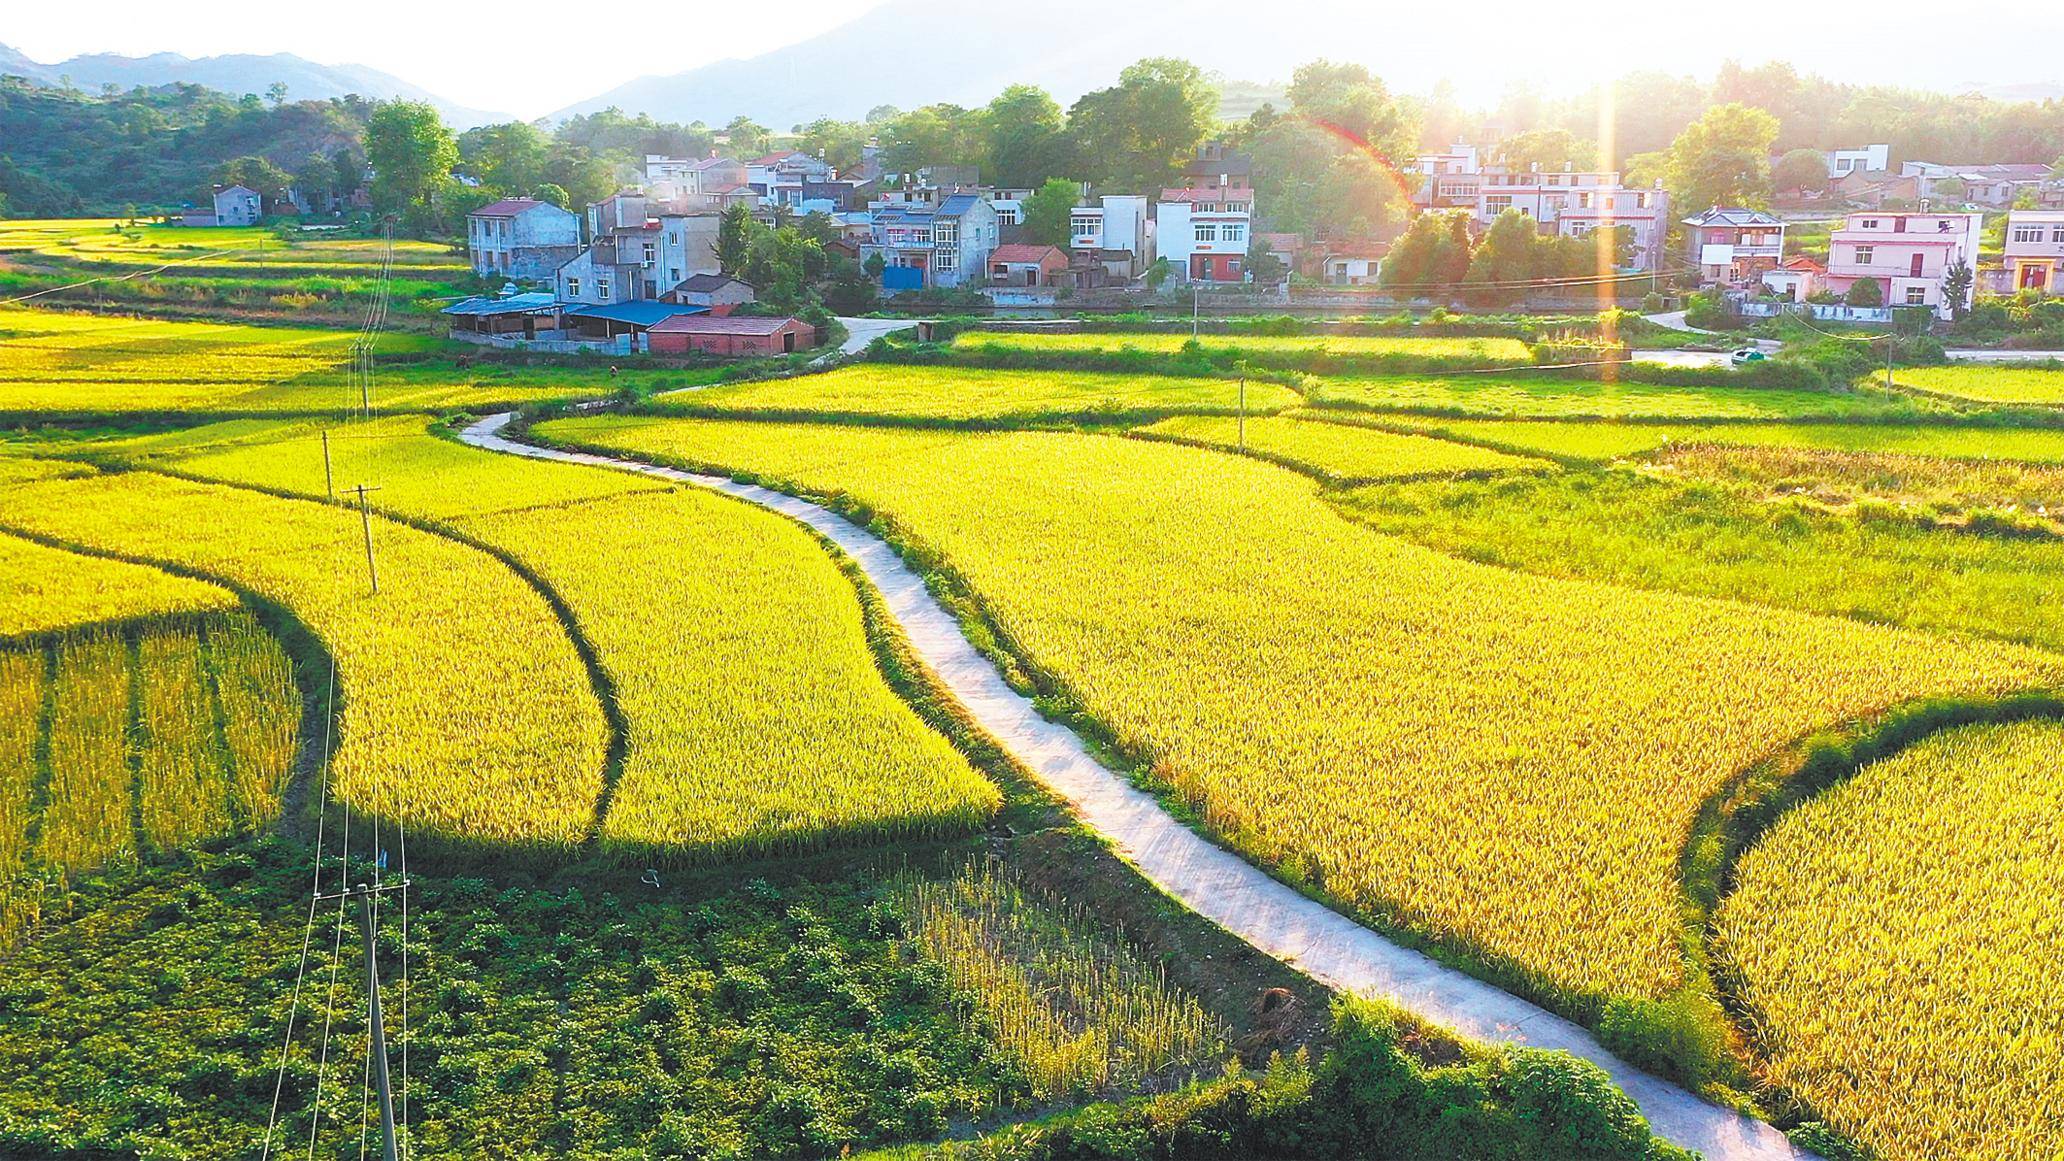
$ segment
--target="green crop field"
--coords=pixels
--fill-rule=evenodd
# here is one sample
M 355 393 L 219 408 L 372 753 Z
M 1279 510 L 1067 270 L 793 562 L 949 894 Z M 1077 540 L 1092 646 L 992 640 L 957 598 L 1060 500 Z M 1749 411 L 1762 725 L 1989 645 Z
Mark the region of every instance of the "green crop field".
M 1352 481 L 1491 473 L 1515 470 L 1539 470 L 1550 466 L 1542 461 L 1455 442 L 1291 416 L 1266 416 L 1243 420 L 1236 417 L 1176 416 L 1139 429 L 1142 434 L 1189 443 L 1248 451 L 1337 481 Z
M 1709 442 L 1748 446 L 1815 448 L 1849 451 L 1893 453 L 1956 459 L 1994 459 L 2041 463 L 2064 463 L 2064 429 L 1864 423 L 1778 422 L 1717 423 L 1438 419 L 1410 416 L 1383 416 L 1376 420 L 1387 427 L 1420 430 L 1482 446 L 1593 463 L 1640 455 L 1674 444 Z
M 1957 364 L 1897 370 L 1894 381 L 1899 387 L 1932 394 L 1988 403 L 2048 406 L 2064 405 L 2064 368 L 2045 366 Z

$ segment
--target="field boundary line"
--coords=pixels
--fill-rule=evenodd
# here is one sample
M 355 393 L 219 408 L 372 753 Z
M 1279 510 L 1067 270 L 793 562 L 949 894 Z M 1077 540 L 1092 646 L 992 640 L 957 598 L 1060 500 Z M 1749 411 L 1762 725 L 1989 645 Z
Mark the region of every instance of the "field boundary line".
M 459 434 L 470 446 L 524 457 L 623 470 L 707 488 L 794 519 L 831 541 L 860 568 L 918 656 L 974 721 L 1152 883 L 1199 915 L 1326 986 L 1390 1002 L 1475 1040 L 1565 1051 L 1598 1065 L 1640 1106 L 1656 1134 L 1717 1161 L 1813 1161 L 1772 1125 L 1712 1103 L 1621 1061 L 1579 1025 L 1390 940 L 1276 880 L 1260 869 L 1206 839 L 1168 813 L 1158 800 L 1100 763 L 1077 734 L 1043 717 L 966 638 L 957 619 L 933 597 L 921 577 L 881 538 L 819 504 L 754 484 L 603 455 L 549 448 L 507 439 L 501 432 L 516 416 L 507 412 L 477 420 Z

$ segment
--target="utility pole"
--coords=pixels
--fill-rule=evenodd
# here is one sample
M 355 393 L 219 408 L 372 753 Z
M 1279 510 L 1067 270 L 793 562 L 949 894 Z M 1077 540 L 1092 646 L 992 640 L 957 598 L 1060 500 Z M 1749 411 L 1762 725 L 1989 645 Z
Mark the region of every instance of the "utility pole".
M 364 952 L 367 974 L 371 1049 L 380 1111 L 383 1146 L 383 1161 L 398 1161 L 396 1129 L 380 994 L 380 980 L 376 958 L 376 933 L 373 906 L 374 889 L 360 883 L 354 892 L 358 900 L 363 929 Z
M 1238 435 L 1239 447 L 1242 452 L 1246 451 L 1245 432 L 1246 409 L 1245 402 L 1245 389 L 1246 373 L 1243 365 L 1239 380 L 1239 408 Z
M 326 492 L 329 499 L 334 500 L 335 494 L 329 438 L 326 427 L 321 433 Z
M 1192 328 L 1192 340 L 1196 340 L 1198 336 L 1198 317 L 1201 289 L 1199 285 L 1193 282 L 1193 305 Z
M 379 489 L 361 484 L 350 490 L 356 493 L 361 516 L 367 564 L 372 593 L 376 596 L 379 592 L 372 537 L 370 531 L 369 507 L 366 494 Z

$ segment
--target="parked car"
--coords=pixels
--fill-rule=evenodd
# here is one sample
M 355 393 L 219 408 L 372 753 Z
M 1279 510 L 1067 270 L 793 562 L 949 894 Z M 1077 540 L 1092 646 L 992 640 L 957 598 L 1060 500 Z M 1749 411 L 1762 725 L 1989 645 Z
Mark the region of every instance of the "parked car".
M 1753 347 L 1745 347 L 1734 350 L 1730 355 L 1731 363 L 1735 366 L 1742 366 L 1754 362 L 1765 361 L 1768 357 L 1764 351 Z

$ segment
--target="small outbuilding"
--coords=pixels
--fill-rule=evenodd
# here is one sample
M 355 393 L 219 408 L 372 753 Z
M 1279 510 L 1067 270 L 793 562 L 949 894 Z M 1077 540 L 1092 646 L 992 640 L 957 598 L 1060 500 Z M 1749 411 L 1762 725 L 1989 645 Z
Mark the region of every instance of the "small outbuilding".
M 1015 243 L 998 246 L 990 255 L 988 263 L 992 285 L 1015 287 L 1031 287 L 1052 286 L 1069 267 L 1068 256 L 1058 248 L 1050 245 Z
M 756 290 L 743 281 L 722 274 L 700 273 L 688 277 L 673 288 L 667 297 L 680 304 L 707 307 L 710 313 L 719 316 L 729 315 L 735 307 L 756 302 Z
M 727 356 L 771 356 L 807 349 L 817 344 L 816 328 L 794 317 L 770 317 L 720 316 L 708 314 L 676 316 L 653 324 L 647 333 L 648 349 L 652 354 L 677 354 L 700 353 Z
M 566 307 L 562 313 L 565 328 L 576 338 L 610 340 L 628 336 L 634 349 L 641 347 L 640 340 L 659 324 L 679 317 L 704 314 L 709 308 L 671 304 L 651 299 L 605 304 L 584 304 Z

